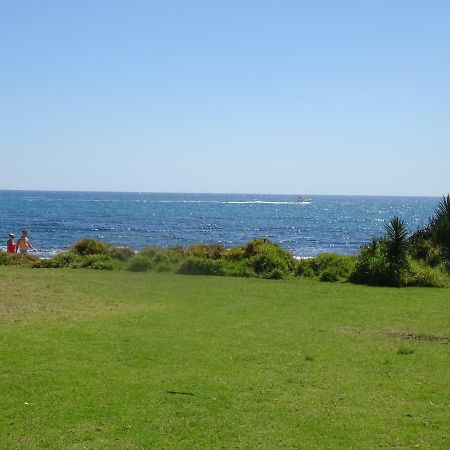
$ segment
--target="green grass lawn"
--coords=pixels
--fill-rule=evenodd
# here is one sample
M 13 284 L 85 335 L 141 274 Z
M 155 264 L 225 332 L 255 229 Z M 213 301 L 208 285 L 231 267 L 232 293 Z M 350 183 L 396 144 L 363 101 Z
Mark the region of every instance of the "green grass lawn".
M 296 279 L 284 281 L 149 273 L 108 272 L 62 269 L 35 269 L 0 267 L 0 449 L 269 449 L 330 449 L 413 448 L 450 449 L 450 289 L 379 288 Z

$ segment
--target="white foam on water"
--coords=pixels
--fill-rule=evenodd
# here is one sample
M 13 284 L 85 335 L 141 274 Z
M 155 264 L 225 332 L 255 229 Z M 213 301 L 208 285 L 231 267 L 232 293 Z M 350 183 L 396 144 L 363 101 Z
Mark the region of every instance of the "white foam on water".
M 205 200 L 152 200 L 147 200 L 143 202 L 150 203 L 185 204 L 256 204 L 279 205 L 307 205 L 311 204 L 311 201 L 275 201 L 253 200 L 245 201 L 235 200 L 231 201 Z M 143 201 L 137 200 L 139 202 Z
M 231 204 L 275 204 L 279 205 L 284 204 L 297 204 L 296 202 L 280 201 L 263 201 L 256 200 L 252 201 L 232 201 L 224 202 L 222 203 Z
M 150 203 L 200 203 L 211 203 L 216 204 L 223 203 L 225 203 L 220 201 L 206 200 L 160 200 L 156 201 L 150 201 Z

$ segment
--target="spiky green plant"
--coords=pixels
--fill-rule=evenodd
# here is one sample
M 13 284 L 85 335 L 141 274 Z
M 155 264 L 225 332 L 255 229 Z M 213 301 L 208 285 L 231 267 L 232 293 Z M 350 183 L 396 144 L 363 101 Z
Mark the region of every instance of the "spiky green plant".
M 443 218 L 450 219 L 450 194 L 447 194 L 447 196 L 443 196 L 438 205 L 438 206 L 435 211 L 436 218 L 439 220 Z
M 380 245 L 380 241 L 379 238 L 373 237 L 371 242 L 367 247 L 369 254 L 373 256 L 374 255 L 375 255 L 378 250 Z
M 390 261 L 394 263 L 399 263 L 405 259 L 408 242 L 408 234 L 405 222 L 396 216 L 387 224 L 385 229 L 387 234 L 388 256 Z
M 450 257 L 450 194 L 447 194 L 447 196 L 443 196 L 438 205 L 435 212 L 431 225 L 432 231 L 432 235 L 435 242 L 443 247 L 448 257 Z

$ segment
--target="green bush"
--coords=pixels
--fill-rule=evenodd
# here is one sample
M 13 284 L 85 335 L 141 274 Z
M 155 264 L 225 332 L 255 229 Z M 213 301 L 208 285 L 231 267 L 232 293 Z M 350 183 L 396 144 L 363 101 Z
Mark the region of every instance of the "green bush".
M 197 257 L 191 256 L 182 261 L 180 265 L 177 270 L 177 273 L 183 274 L 198 275 L 224 275 L 225 273 L 222 262 L 217 260 Z
M 406 284 L 409 286 L 436 287 L 444 287 L 449 285 L 449 278 L 445 272 L 445 265 L 443 264 L 437 267 L 432 267 L 420 261 L 412 260 L 411 259 Z
M 82 256 L 86 255 L 101 254 L 110 254 L 112 247 L 112 245 L 93 239 L 82 239 L 74 243 L 69 250 L 74 253 L 78 254 Z
M 185 250 L 181 247 L 157 248 L 159 247 L 147 247 L 139 253 L 143 255 L 151 258 L 155 263 L 165 265 L 176 265 L 186 257 Z
M 258 253 L 252 256 L 249 260 L 249 265 L 253 270 L 256 274 L 264 278 L 268 278 L 279 279 L 283 278 L 290 274 L 289 266 L 286 260 L 279 255 L 275 252 L 268 251 L 270 252 L 264 252 Z
M 154 256 L 155 257 L 151 260 L 154 261 L 155 265 L 159 267 L 165 267 L 170 268 L 170 267 L 174 268 L 183 258 L 171 258 L 175 255 L 171 255 L 166 253 L 159 253 Z
M 109 251 L 109 255 L 113 258 L 122 262 L 125 262 L 129 260 L 135 253 L 131 248 L 127 247 L 111 247 Z
M 75 253 L 69 252 L 62 252 L 49 259 L 44 259 L 37 261 L 33 264 L 33 267 L 38 268 L 62 268 L 67 267 L 76 268 L 81 267 L 82 260 L 81 256 Z
M 0 251 L 0 265 L 11 266 L 26 266 L 26 265 L 30 266 L 36 262 L 40 259 L 32 255 L 27 254 L 13 253 L 8 253 Z
M 285 278 L 290 275 L 285 272 L 278 267 L 276 267 L 269 272 L 265 272 L 263 273 L 263 277 L 267 279 L 280 280 Z
M 295 271 L 295 275 L 297 276 L 301 276 L 309 278 L 313 278 L 319 276 L 315 269 L 315 266 L 311 260 L 315 258 L 311 258 L 307 257 L 309 258 L 303 258 L 297 261 L 297 266 Z
M 371 244 L 361 250 L 358 256 L 356 266 L 350 278 L 352 282 L 377 285 L 404 286 L 445 286 L 448 282 L 448 277 L 446 273 L 449 267 L 450 225 L 450 197 L 448 196 L 442 199 L 427 226 L 418 230 L 408 238 L 406 224 L 397 217 L 393 218 L 386 227 L 386 236 L 381 239 L 373 239 Z
M 126 270 L 134 272 L 143 272 L 151 270 L 155 265 L 154 261 L 148 256 L 144 254 L 135 254 L 129 261 L 126 267 Z
M 209 257 L 217 257 L 219 252 L 221 256 L 222 268 L 225 275 L 235 276 L 254 277 L 277 279 L 285 278 L 294 274 L 296 262 L 292 255 L 277 245 L 265 239 L 255 239 L 245 244 L 224 250 L 221 246 L 214 252 L 210 250 Z
M 87 255 L 81 258 L 81 262 L 80 266 L 81 268 L 103 270 L 113 270 L 119 268 L 119 264 L 117 260 L 114 260 L 111 256 L 107 255 L 97 254 L 93 254 L 91 255 Z
M 255 277 L 257 276 L 254 271 L 250 268 L 245 260 L 235 261 L 224 259 L 221 260 L 223 270 L 225 275 L 229 276 L 244 277 Z
M 293 275 L 296 267 L 296 262 L 291 254 L 277 245 L 265 239 L 255 239 L 246 244 L 239 250 L 235 250 L 233 255 L 227 255 L 228 259 L 238 261 L 237 256 L 241 254 L 249 269 L 255 273 L 258 277 L 276 279 L 285 278 Z
M 337 272 L 331 269 L 325 269 L 320 275 L 319 279 L 323 282 L 334 282 L 341 281 L 341 279 L 338 275 Z
M 367 247 L 363 247 L 357 257 L 355 268 L 350 277 L 350 281 L 363 284 L 376 285 L 399 286 L 405 284 L 404 270 L 399 271 L 399 267 L 392 268 L 388 256 L 386 241 L 382 240 L 373 240 L 371 244 Z
M 302 259 L 297 262 L 296 274 L 305 277 L 317 277 L 322 281 L 347 281 L 355 268 L 356 257 L 348 255 L 341 255 L 333 253 L 324 253 L 312 258 Z
M 170 272 L 175 270 L 175 266 L 173 264 L 165 262 L 160 262 L 162 263 L 157 264 L 155 268 L 156 271 L 161 272 Z
M 125 262 L 133 256 L 134 252 L 131 248 L 127 247 L 115 247 L 111 244 L 102 242 L 94 239 L 81 239 L 74 244 L 69 250 L 69 252 L 82 256 L 91 255 L 107 255 L 119 261 Z
M 398 217 L 394 217 L 385 227 L 386 235 L 384 242 L 385 242 L 386 255 L 392 268 L 395 270 L 400 271 L 405 264 L 408 247 L 408 234 L 405 222 Z
M 409 246 L 413 255 L 418 258 L 433 266 L 437 266 L 443 261 L 450 262 L 450 195 L 443 196 L 428 223 L 426 226 L 416 231 L 409 239 Z
M 443 261 L 438 265 L 428 263 L 427 258 L 423 259 L 416 259 L 412 254 L 406 254 L 401 266 L 394 265 L 386 255 L 383 246 L 382 240 L 375 253 L 366 248 L 361 250 L 357 260 L 356 268 L 350 280 L 354 282 L 374 285 L 405 286 L 440 287 L 448 285 L 449 279 L 446 273 L 446 266 Z
M 139 253 L 152 258 L 158 253 L 162 250 L 161 249 L 157 247 L 153 246 L 149 246 L 151 247 L 147 247 L 141 250 Z
M 264 238 L 258 238 L 250 241 L 243 246 L 244 254 L 244 258 L 250 258 L 253 256 L 263 254 L 273 254 L 278 256 L 284 259 L 294 267 L 295 265 L 295 261 L 292 255 L 288 252 L 276 244 L 271 242 Z
M 225 250 L 224 254 L 223 255 L 223 259 L 231 261 L 243 261 L 245 258 L 245 250 L 244 246 L 236 246 Z
M 87 254 L 83 256 L 79 254 L 69 251 L 67 252 L 63 252 L 58 254 L 52 258 L 39 260 L 33 264 L 33 268 L 82 268 L 102 270 L 112 270 L 120 268 L 121 264 L 119 261 L 108 254 Z
M 437 245 L 429 239 L 416 239 L 412 245 L 410 244 L 411 253 L 414 258 L 420 260 L 433 267 L 435 267 L 445 262 L 445 252 L 443 248 Z
M 204 244 L 200 243 L 192 245 L 186 249 L 185 253 L 189 256 L 193 256 L 203 258 L 213 259 L 217 260 L 221 258 L 225 251 L 224 245 L 219 244 Z
M 403 262 L 402 267 L 394 266 L 387 256 L 383 244 L 382 240 L 378 245 L 376 249 L 363 248 L 358 256 L 355 270 L 349 279 L 353 282 L 372 285 L 405 286 L 442 287 L 448 285 L 449 281 L 448 277 L 445 273 L 445 263 L 432 267 L 424 260 L 415 259 L 412 255 L 406 255 Z
M 438 205 L 430 222 L 430 226 L 432 233 L 432 238 L 434 242 L 441 246 L 444 250 L 446 254 L 447 259 L 450 260 L 450 196 L 448 193 L 447 196 L 443 196 Z
M 174 271 L 182 260 L 186 258 L 185 252 L 182 247 L 172 247 L 166 248 L 148 247 L 140 252 L 139 255 L 148 258 L 152 263 L 152 269 L 160 272 L 169 271 Z
M 178 263 L 185 258 L 185 255 L 176 251 L 174 251 L 167 249 L 169 250 L 163 250 L 154 255 L 153 259 L 157 264 L 168 265 L 173 265 Z

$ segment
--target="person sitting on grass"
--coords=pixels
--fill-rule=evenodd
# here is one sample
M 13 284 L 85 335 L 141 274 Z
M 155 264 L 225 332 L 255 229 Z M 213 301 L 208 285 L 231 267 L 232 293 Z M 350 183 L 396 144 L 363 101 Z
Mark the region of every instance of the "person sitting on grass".
M 14 241 L 15 236 L 13 233 L 9 233 L 8 236 L 9 237 L 7 241 L 7 253 L 16 253 L 17 251 L 17 246 L 15 242 Z
M 28 232 L 25 228 L 22 232 L 22 237 L 18 240 L 17 244 L 18 250 L 21 254 L 27 254 L 29 249 L 33 250 L 31 251 L 36 251 L 36 250 L 31 244 L 28 239 Z

